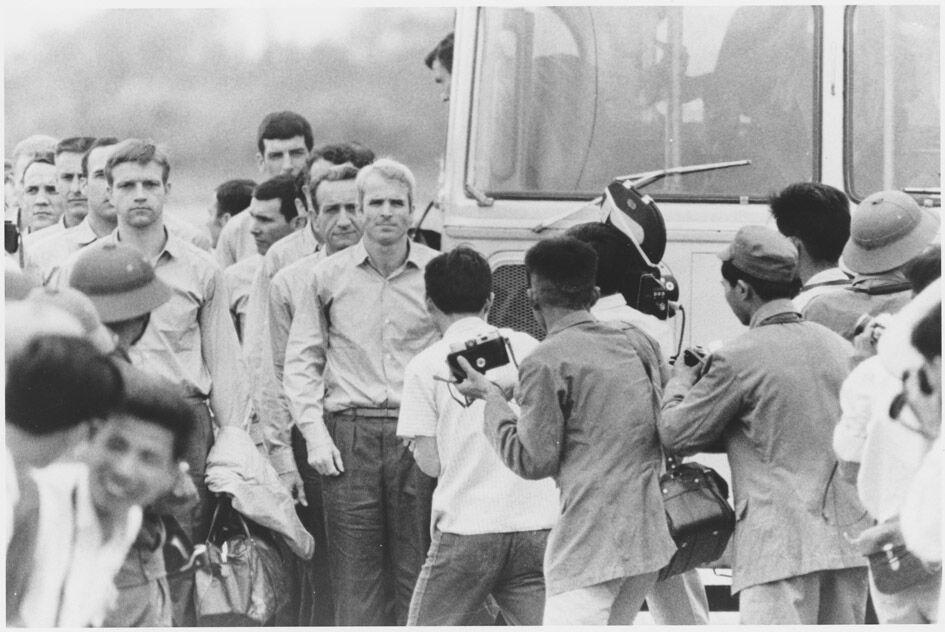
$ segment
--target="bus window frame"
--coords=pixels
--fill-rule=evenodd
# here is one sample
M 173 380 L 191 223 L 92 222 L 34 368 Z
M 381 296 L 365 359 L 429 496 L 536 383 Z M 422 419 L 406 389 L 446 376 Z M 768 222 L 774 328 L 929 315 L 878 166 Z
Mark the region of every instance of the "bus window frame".
M 811 182 L 821 182 L 822 176 L 823 153 L 822 149 L 823 117 L 824 22 L 823 7 L 818 5 L 809 5 L 804 7 L 813 10 L 812 93 L 811 147 L 812 151 Z M 485 9 L 505 8 L 498 6 L 479 6 L 476 13 L 473 66 L 470 87 L 470 98 L 466 134 L 466 149 L 463 169 L 464 195 L 467 200 L 475 199 L 469 194 L 469 187 L 478 188 L 471 178 L 471 162 L 473 155 L 473 134 L 480 107 L 477 97 L 481 93 L 477 89 L 481 74 L 482 59 L 480 52 L 484 37 L 483 26 Z M 769 198 L 766 194 L 757 196 L 692 194 L 673 194 L 648 192 L 655 201 L 673 203 L 742 204 L 766 204 Z M 515 191 L 498 191 L 489 189 L 483 193 L 494 200 L 508 200 L 585 201 L 599 194 L 591 192 Z M 846 157 L 848 141 L 844 119 L 842 128 L 844 132 L 843 151 Z M 844 41 L 844 65 L 847 61 L 847 49 Z M 844 82 L 849 81 L 849 73 L 845 73 Z M 846 21 L 843 35 L 846 39 Z
M 854 162 L 853 158 L 854 144 L 854 119 L 853 115 L 854 101 L 854 28 L 856 10 L 861 5 L 847 5 L 844 10 L 843 51 L 844 82 L 843 87 L 843 184 L 845 192 L 854 204 L 858 204 L 870 194 L 858 196 L 854 184 Z M 928 197 L 933 201 L 933 207 L 941 207 L 941 195 Z M 868 6 L 886 6 L 884 5 L 864 5 Z

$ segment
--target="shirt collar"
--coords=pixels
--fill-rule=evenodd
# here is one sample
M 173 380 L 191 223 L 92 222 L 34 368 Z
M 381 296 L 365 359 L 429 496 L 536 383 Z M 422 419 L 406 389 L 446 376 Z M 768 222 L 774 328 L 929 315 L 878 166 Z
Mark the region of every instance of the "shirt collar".
M 163 227 L 166 240 L 162 252 L 156 257 L 155 261 L 159 260 L 166 254 L 172 258 L 180 258 L 184 246 L 184 242 L 174 234 L 167 230 L 166 226 Z M 103 241 L 110 241 L 114 243 L 120 242 L 119 233 L 119 228 L 116 227 L 110 234 L 103 238 Z
M 72 229 L 70 229 L 75 240 L 79 245 L 85 246 L 97 240 L 98 238 L 91 226 L 87 216 L 76 226 Z
M 597 322 L 594 317 L 588 310 L 575 310 L 555 322 L 551 328 L 547 332 L 548 336 L 553 335 L 567 328 L 589 322 Z
M 590 310 L 591 314 L 595 316 L 600 313 L 610 310 L 625 307 L 629 307 L 626 302 L 625 298 L 618 292 L 598 299 L 594 306 Z
M 749 328 L 755 328 L 764 320 L 773 316 L 785 313 L 798 313 L 792 300 L 786 299 L 775 299 L 764 304 L 755 312 L 750 321 Z
M 826 269 L 819 272 L 810 277 L 804 285 L 807 286 L 841 280 L 849 280 L 849 277 L 838 267 Z
M 444 340 L 449 341 L 464 340 L 479 333 L 484 329 L 491 327 L 486 321 L 477 316 L 468 316 L 456 321 L 449 326 L 442 336 Z
M 423 258 L 419 248 L 414 247 L 412 241 L 408 239 L 407 243 L 408 251 L 405 263 L 413 266 L 419 269 L 424 269 L 426 262 Z M 364 244 L 363 238 L 349 248 L 357 265 L 365 264 L 369 259 L 369 255 Z

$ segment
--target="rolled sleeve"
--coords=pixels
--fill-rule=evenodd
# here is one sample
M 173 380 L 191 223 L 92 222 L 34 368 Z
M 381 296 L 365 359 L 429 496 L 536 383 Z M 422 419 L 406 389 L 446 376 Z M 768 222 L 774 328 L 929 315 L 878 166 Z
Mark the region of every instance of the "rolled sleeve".
M 737 377 L 727 361 L 713 354 L 707 361 L 706 370 L 697 382 L 688 390 L 675 379 L 671 379 L 665 389 L 661 416 L 658 421 L 658 429 L 661 443 L 669 453 L 680 455 L 692 454 L 708 448 L 716 449 L 719 441 L 731 420 L 735 419 L 740 409 L 742 394 L 736 383 Z
M 571 397 L 565 384 L 557 385 L 554 370 L 545 365 L 526 361 L 522 363 L 519 375 L 521 416 L 517 418 L 515 412 L 497 389 L 490 393 L 485 405 L 485 430 L 488 438 L 505 464 L 523 479 L 539 479 L 554 475 L 558 471 L 565 419 L 562 406 Z
M 247 428 L 249 413 L 248 390 L 239 342 L 229 314 L 228 298 L 222 271 L 216 268 L 208 279 L 204 304 L 200 309 L 199 320 L 203 360 L 211 376 L 212 384 L 210 399 L 217 424 L 221 427 L 233 425 Z

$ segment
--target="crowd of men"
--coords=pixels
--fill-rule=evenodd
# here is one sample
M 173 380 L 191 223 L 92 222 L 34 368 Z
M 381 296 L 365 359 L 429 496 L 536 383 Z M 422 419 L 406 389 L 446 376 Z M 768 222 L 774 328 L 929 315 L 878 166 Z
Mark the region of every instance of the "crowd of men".
M 205 232 L 167 213 L 172 167 L 162 147 L 143 139 L 31 137 L 16 146 L 11 172 L 22 237 L 6 261 L 6 484 L 7 624 L 25 626 L 189 626 L 202 619 L 192 570 L 172 562 L 169 543 L 206 541 L 215 508 L 227 495 L 213 474 L 241 438 L 255 446 L 278 485 L 266 494 L 296 508 L 279 517 L 294 607 L 267 624 L 302 625 L 631 624 L 645 600 L 657 624 L 708 624 L 706 593 L 695 570 L 657 581 L 677 548 L 667 525 L 659 481 L 666 457 L 722 450 L 731 465 L 736 526 L 730 554 L 742 623 L 863 623 L 869 593 L 881 622 L 935 622 L 941 595 L 939 516 L 926 510 L 940 501 L 941 315 L 939 219 L 904 193 L 886 190 L 867 197 L 854 212 L 843 192 L 815 182 L 790 185 L 769 201 L 777 228 L 744 226 L 719 256 L 721 292 L 746 331 L 693 364 L 672 361 L 663 323 L 628 301 L 639 283 L 631 238 L 607 223 L 586 223 L 536 243 L 525 254 L 528 299 L 546 340 L 487 324 L 493 289 L 489 262 L 469 246 L 441 253 L 413 240 L 417 186 L 409 167 L 352 142 L 316 146 L 308 120 L 292 111 L 266 115 L 256 136 L 260 182 L 233 179 L 217 186 Z M 866 555 L 903 541 L 928 574 L 892 595 L 872 584 Z M 445 358 L 458 345 L 481 339 L 500 340 L 512 362 L 482 373 L 462 357 L 452 371 Z M 427 63 L 448 81 L 452 42 L 443 40 Z

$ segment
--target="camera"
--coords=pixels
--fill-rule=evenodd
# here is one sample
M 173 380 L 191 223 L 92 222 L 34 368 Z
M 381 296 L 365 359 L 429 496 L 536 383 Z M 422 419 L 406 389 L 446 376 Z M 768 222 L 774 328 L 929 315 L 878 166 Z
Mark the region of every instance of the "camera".
M 5 220 L 4 225 L 4 247 L 6 252 L 12 254 L 17 252 L 19 244 L 19 233 L 16 224 L 10 220 Z
M 854 338 L 860 335 L 869 328 L 871 328 L 871 340 L 873 344 L 878 342 L 892 317 L 889 313 L 882 313 L 872 317 L 868 312 L 859 317 L 854 326 L 853 333 Z
M 447 362 L 454 377 L 459 381 L 465 380 L 466 376 L 465 371 L 458 365 L 458 357 L 463 357 L 479 372 L 484 373 L 490 369 L 509 364 L 509 357 L 507 349 L 508 340 L 497 331 L 481 335 L 461 343 L 451 345 L 450 352 L 447 356 Z

